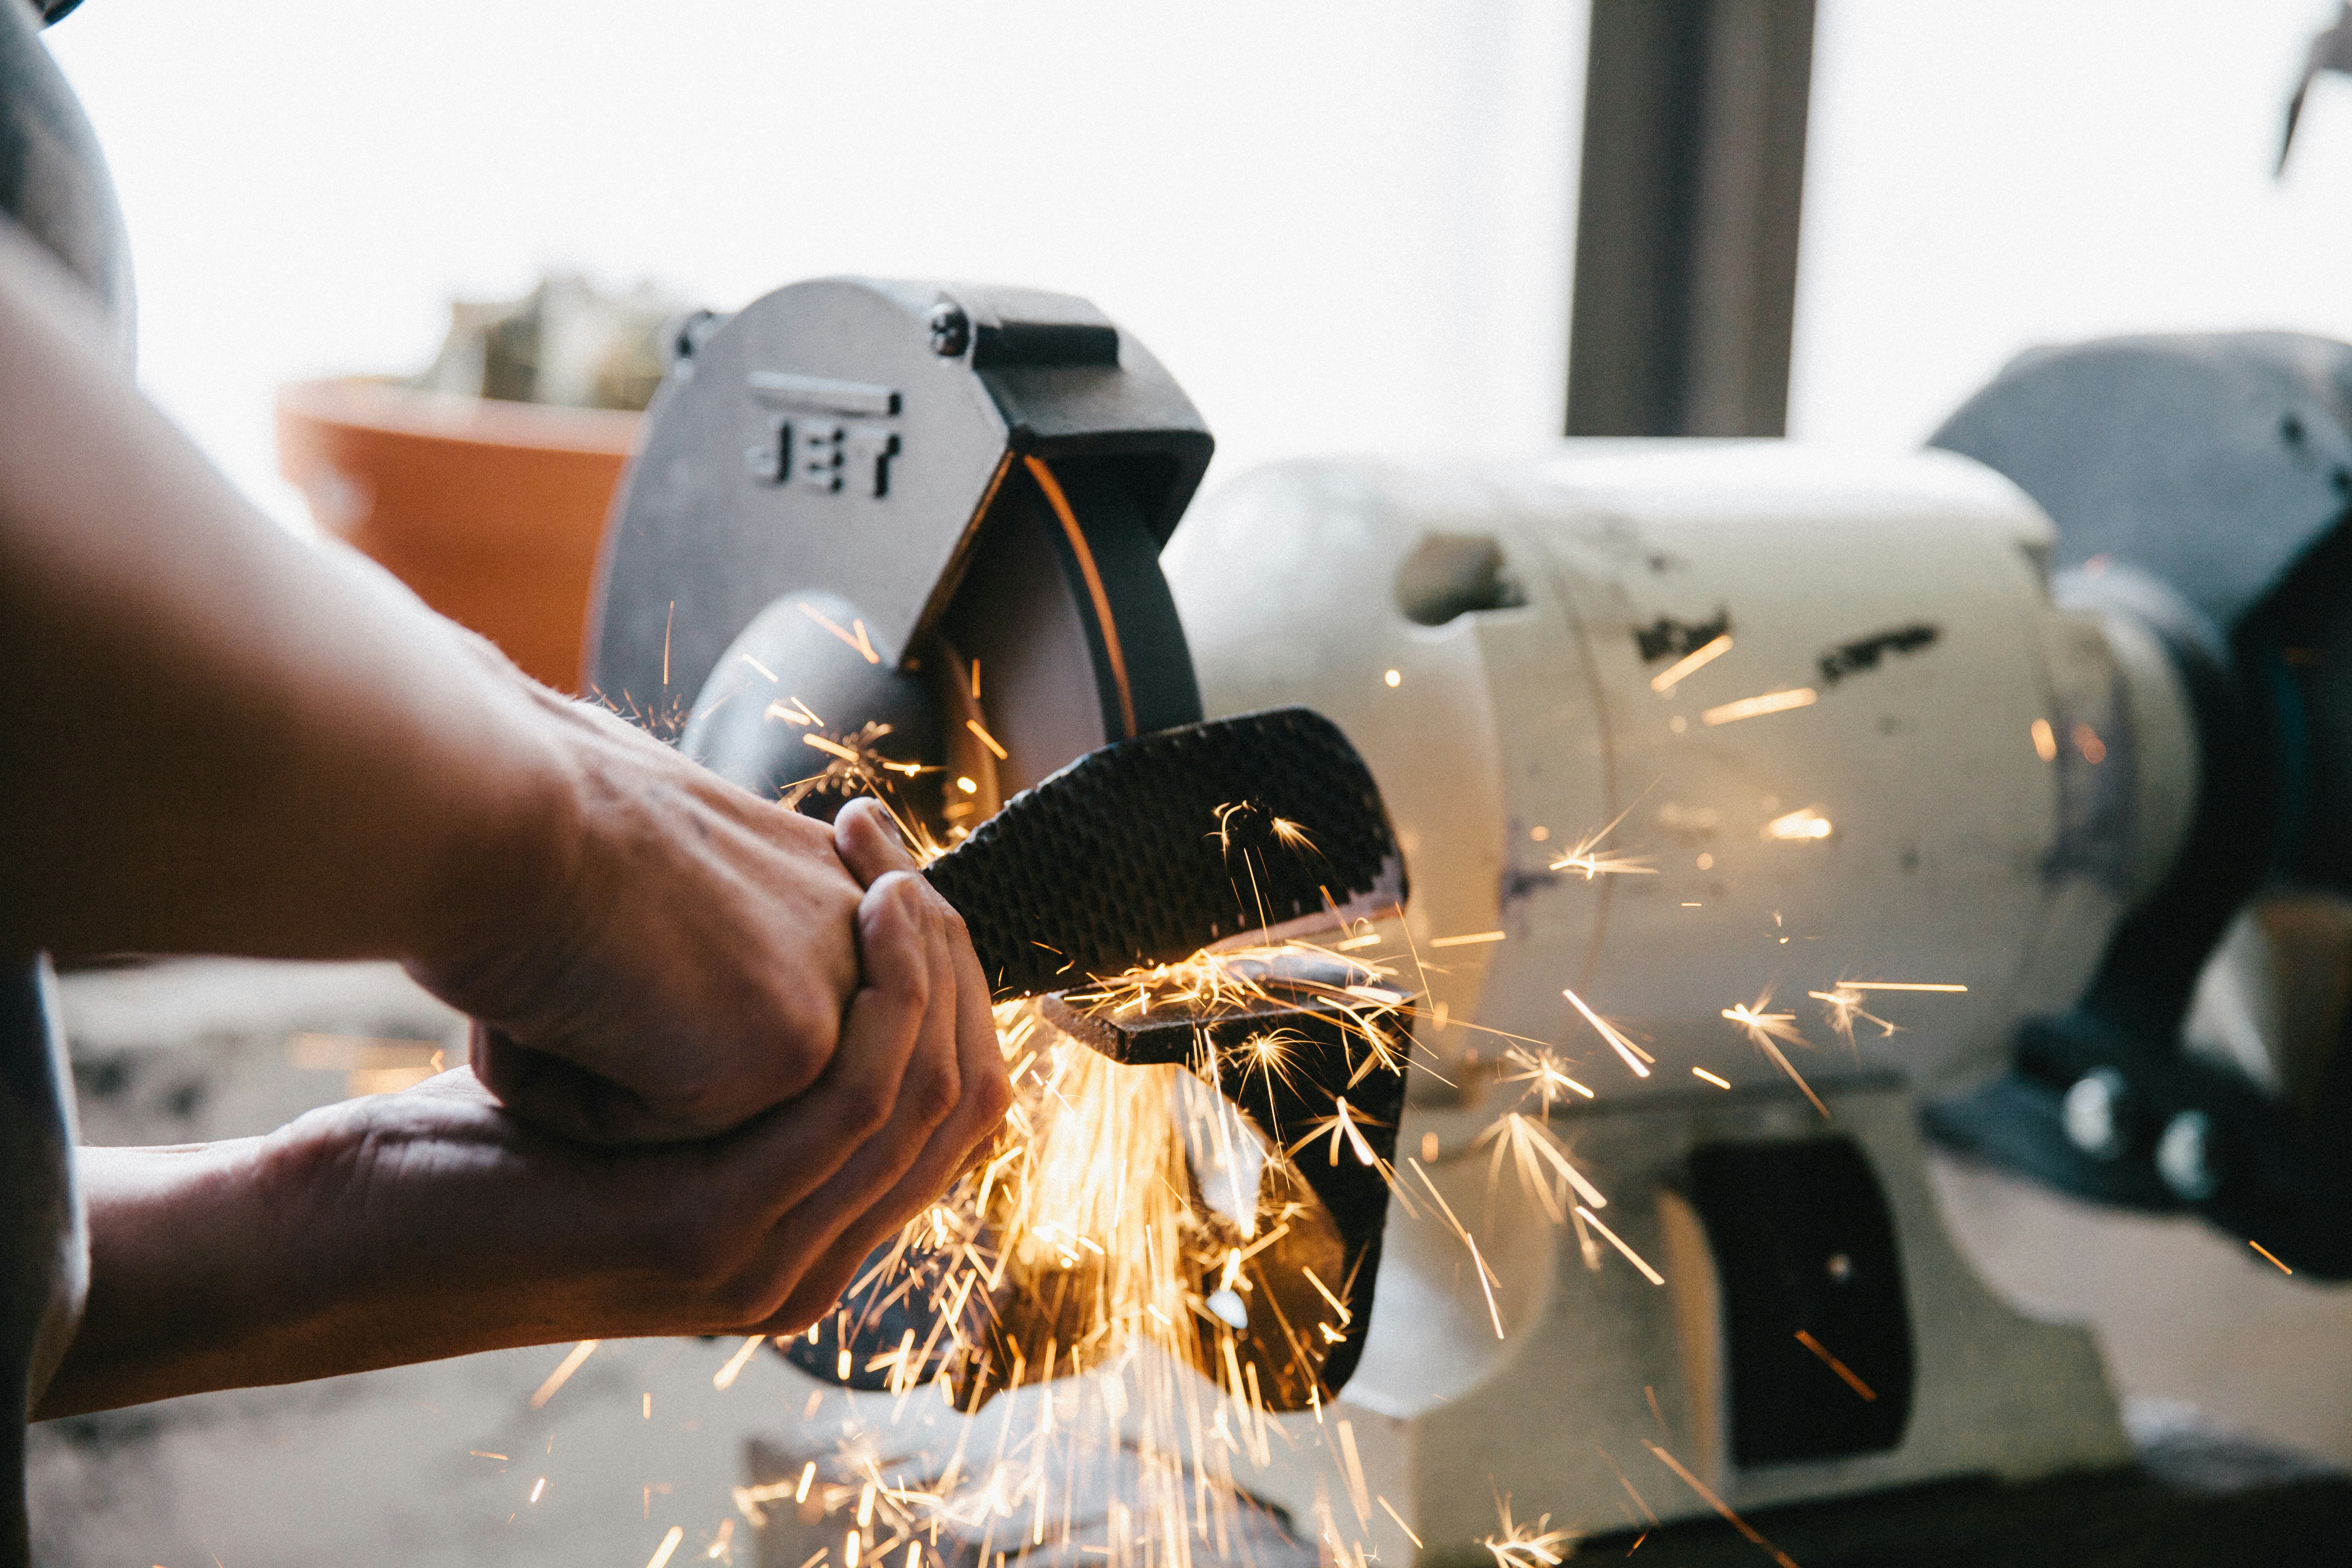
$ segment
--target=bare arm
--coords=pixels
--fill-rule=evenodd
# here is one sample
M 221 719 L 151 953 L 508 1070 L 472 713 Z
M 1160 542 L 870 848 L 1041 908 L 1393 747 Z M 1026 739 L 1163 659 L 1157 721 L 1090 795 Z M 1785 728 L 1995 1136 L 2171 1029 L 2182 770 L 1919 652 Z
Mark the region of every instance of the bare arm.
M 492 1088 L 551 1126 L 604 1142 L 702 1135 L 734 1126 L 805 1088 L 825 1066 L 856 972 L 850 918 L 861 894 L 825 828 L 727 784 L 610 716 L 546 692 L 349 551 L 297 542 L 254 512 L 91 344 L 73 288 L 20 238 L 0 234 L 0 659 L 14 698 L 0 733 L 0 951 L 230 952 L 279 957 L 391 957 L 487 1026 L 478 1061 Z
M 848 853 L 874 879 L 857 918 L 866 980 L 850 1006 L 840 1050 L 810 1092 L 726 1136 L 695 1144 L 594 1150 L 541 1133 L 506 1111 L 462 1068 L 403 1093 L 325 1107 L 266 1137 L 171 1149 L 82 1151 L 93 1247 L 92 1290 L 82 1330 L 37 1412 L 39 1419 L 216 1388 L 281 1383 L 510 1345 L 657 1333 L 797 1332 L 828 1308 L 866 1254 L 929 1201 L 994 1125 L 1009 1098 L 975 960 L 963 952 L 962 1032 L 933 1005 L 941 970 L 953 968 L 951 917 L 893 853 L 853 826 Z M 961 1093 L 896 1091 L 928 1049 L 960 1052 Z
M 94 1261 L 90 1307 L 45 1414 L 574 1335 L 696 1331 L 812 1318 L 845 1284 L 857 1256 L 933 1195 L 1000 1114 L 1006 1097 L 981 973 L 958 922 L 865 810 L 829 828 L 732 787 L 613 718 L 540 689 L 355 556 L 289 540 L 246 505 L 97 350 L 71 286 L 16 237 L 0 231 L 0 665 L 15 679 L 0 743 L 0 952 L 175 951 L 392 958 L 478 1021 L 474 1068 L 391 1100 L 330 1108 L 266 1139 L 180 1151 L 85 1151 Z

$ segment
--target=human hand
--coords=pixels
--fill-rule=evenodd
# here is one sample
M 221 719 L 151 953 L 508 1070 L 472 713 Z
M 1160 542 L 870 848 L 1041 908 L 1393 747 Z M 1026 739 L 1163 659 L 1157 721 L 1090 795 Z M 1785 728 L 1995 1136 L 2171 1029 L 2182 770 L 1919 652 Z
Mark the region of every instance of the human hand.
M 326 1106 L 261 1139 L 161 1150 L 83 1150 L 80 1161 L 92 1235 L 92 1290 L 81 1331 L 44 1402 L 43 1417 L 212 1389 L 293 1381 L 508 1346 L 627 1335 L 800 1331 L 832 1304 L 859 1258 L 938 1193 L 1010 1101 L 993 1036 L 954 1027 L 987 1019 L 984 1000 L 943 1016 L 932 1004 L 936 973 L 952 959 L 946 907 L 911 873 L 877 874 L 856 911 L 866 978 L 849 1003 L 833 1058 L 806 1091 L 732 1132 L 697 1142 L 596 1149 L 551 1134 L 515 1115 L 463 1068 L 402 1093 Z M 862 865 L 867 849 L 855 816 L 845 829 Z
M 698 1139 L 733 1128 L 807 1089 L 830 1061 L 859 969 L 852 922 L 863 891 L 838 858 L 831 828 L 730 784 L 606 711 L 533 690 L 532 717 L 545 732 L 562 786 L 513 828 L 534 847 L 521 858 L 485 858 L 485 879 L 408 967 L 420 982 L 477 1019 L 472 1064 L 482 1083 L 524 1118 L 574 1139 L 605 1144 Z

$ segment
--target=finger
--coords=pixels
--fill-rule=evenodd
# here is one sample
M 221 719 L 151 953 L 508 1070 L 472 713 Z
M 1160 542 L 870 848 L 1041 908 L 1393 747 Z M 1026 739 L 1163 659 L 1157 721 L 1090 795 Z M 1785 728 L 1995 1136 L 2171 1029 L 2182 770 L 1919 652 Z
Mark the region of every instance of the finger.
M 770 1240 L 768 1258 L 779 1280 L 789 1271 L 796 1280 L 779 1310 L 815 1315 L 837 1296 L 866 1253 L 935 1199 L 953 1174 L 962 1151 L 946 1158 L 939 1132 L 961 1109 L 964 1065 L 955 998 L 956 973 L 950 910 L 917 878 L 902 874 L 892 879 L 919 890 L 932 917 L 926 931 L 934 997 L 891 1121 L 850 1160 L 802 1209 L 787 1215 Z
M 960 1088 L 956 1107 L 931 1134 L 919 1156 L 887 1194 L 836 1237 L 786 1303 L 778 1321 L 813 1320 L 829 1308 L 873 1248 L 939 1198 L 996 1133 L 1012 1097 L 989 1000 L 989 993 L 961 922 L 941 901 L 947 979 L 953 986 L 954 1006 L 933 1008 L 952 1029 Z
M 879 878 L 892 871 L 912 872 L 918 868 L 889 815 L 879 801 L 867 795 L 849 802 L 834 819 L 835 850 L 861 886 L 871 887 Z
M 851 1000 L 835 1052 L 817 1084 L 758 1130 L 743 1168 L 746 1180 L 771 1183 L 765 1217 L 770 1225 L 815 1196 L 897 1120 L 906 1075 L 918 1052 L 929 1014 L 933 984 L 926 912 L 912 879 L 894 879 L 868 890 L 858 910 L 857 925 L 865 981 Z

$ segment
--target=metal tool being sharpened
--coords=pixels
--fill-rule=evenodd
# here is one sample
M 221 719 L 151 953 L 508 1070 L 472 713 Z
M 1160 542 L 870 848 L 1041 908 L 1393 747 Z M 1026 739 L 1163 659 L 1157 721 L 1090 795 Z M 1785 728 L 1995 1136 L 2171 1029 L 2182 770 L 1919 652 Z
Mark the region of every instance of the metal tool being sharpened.
M 1105 1372 L 1104 1430 L 1132 1428 L 1118 1326 L 1158 1325 L 1189 1426 L 1139 1473 L 1221 1479 L 1283 1510 L 1293 1546 L 1347 1562 L 1453 1559 L 1484 1538 L 1507 1563 L 1558 1561 L 1540 1518 L 1597 1529 L 1980 1477 L 2008 1484 L 2126 1463 L 2131 1454 L 2092 1337 L 1996 1300 L 1946 1236 L 1921 1134 L 2104 1204 L 2198 1213 L 2309 1274 L 2352 1274 L 2352 1059 L 2333 1033 L 2302 1055 L 2184 1044 L 2199 972 L 2265 962 L 2244 910 L 2265 885 L 2351 890 L 2352 695 L 2344 497 L 2352 493 L 2352 350 L 2284 336 L 2127 341 L 2029 356 L 1959 412 L 1928 453 L 1869 458 L 1773 443 L 1584 443 L 1517 464 L 1296 463 L 1237 480 L 1184 519 L 1211 448 L 1193 408 L 1144 347 L 1079 300 L 1015 290 L 835 279 L 687 325 L 607 537 L 593 652 L 597 689 L 735 781 L 819 813 L 878 785 L 934 863 L 1004 994 L 1037 997 L 1004 1036 L 1041 1112 L 1080 1080 L 1119 1112 L 1033 1170 L 1029 1197 L 1176 1205 L 1132 1247 L 1028 1217 L 1021 1278 L 981 1234 L 1013 1215 L 1000 1185 L 924 1245 L 970 1247 L 969 1288 L 891 1287 L 881 1265 L 790 1357 L 824 1382 L 889 1393 L 938 1386 L 961 1421 L 999 1392 Z M 1077 1285 L 1167 1268 L 1181 1234 L 1182 1291 L 1072 1315 Z M 812 1456 L 796 1506 L 889 1507 L 849 1479 L 811 1503 Z

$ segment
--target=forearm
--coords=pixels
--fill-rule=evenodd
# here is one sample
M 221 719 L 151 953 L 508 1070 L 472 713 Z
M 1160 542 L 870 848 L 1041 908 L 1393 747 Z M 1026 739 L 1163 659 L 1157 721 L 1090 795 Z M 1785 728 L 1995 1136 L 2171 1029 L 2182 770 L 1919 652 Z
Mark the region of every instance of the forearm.
M 495 1170 L 446 1173 L 424 1189 L 394 1174 L 389 1203 L 369 1142 L 370 1113 L 335 1108 L 268 1137 L 172 1148 L 82 1150 L 78 1152 L 91 1243 L 90 1289 L 80 1329 L 37 1413 L 43 1419 L 217 1389 L 282 1384 L 609 1330 L 565 1285 L 552 1239 L 537 1248 L 511 1235 L 480 1245 L 499 1226 Z
M 427 925 L 450 921 L 458 883 L 495 880 L 497 858 L 537 850 L 538 840 L 506 829 L 545 816 L 560 785 L 538 700 L 412 600 L 261 519 L 130 385 L 80 331 L 73 301 L 19 239 L 0 236 L 0 659 L 11 673 L 11 715 L 0 744 L 0 948 L 199 950 L 298 956 L 411 956 Z

